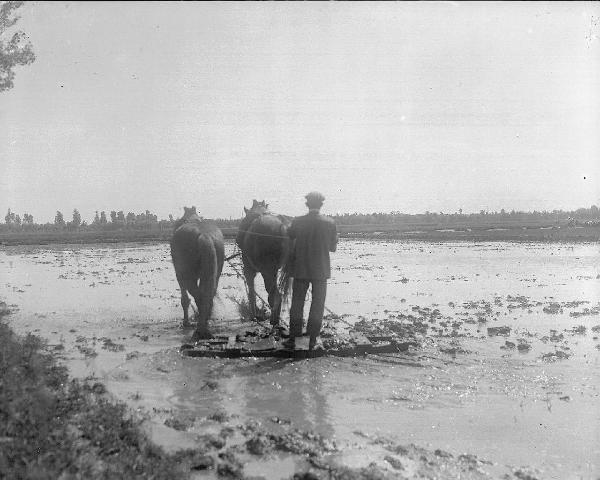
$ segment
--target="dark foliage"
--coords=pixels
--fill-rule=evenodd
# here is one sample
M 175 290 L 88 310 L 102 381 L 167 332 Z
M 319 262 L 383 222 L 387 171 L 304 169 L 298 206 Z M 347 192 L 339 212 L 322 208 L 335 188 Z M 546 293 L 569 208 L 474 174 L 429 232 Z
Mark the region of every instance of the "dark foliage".
M 0 478 L 58 478 L 67 479 L 152 478 L 157 479 L 188 478 L 192 452 L 170 456 L 149 441 L 139 427 L 139 420 L 129 415 L 125 404 L 111 402 L 101 384 L 90 381 L 82 382 L 69 379 L 64 367 L 58 365 L 52 356 L 44 351 L 45 345 L 39 337 L 30 334 L 22 338 L 16 336 L 5 322 L 0 321 Z M 5 304 L 0 315 L 8 313 Z

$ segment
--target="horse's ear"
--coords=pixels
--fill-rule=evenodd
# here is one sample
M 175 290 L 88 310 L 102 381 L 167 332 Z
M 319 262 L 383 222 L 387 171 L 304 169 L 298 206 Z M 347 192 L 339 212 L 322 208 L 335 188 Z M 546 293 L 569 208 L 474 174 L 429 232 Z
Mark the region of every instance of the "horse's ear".
M 245 206 L 244 209 L 244 214 L 247 215 L 249 211 Z
M 253 199 L 253 204 L 252 206 L 254 207 L 260 204 L 259 203 L 256 199 Z
M 193 213 L 197 213 L 196 206 L 192 206 L 191 209 L 191 210 Z

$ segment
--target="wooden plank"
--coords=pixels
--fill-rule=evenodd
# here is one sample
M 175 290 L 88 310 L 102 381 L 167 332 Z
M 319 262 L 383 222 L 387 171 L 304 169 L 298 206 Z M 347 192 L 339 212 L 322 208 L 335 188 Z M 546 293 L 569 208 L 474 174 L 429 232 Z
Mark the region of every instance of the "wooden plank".
M 369 341 L 373 343 L 378 342 L 389 342 L 393 341 L 394 337 L 390 335 L 367 335 L 366 337 Z
M 227 344 L 225 348 L 226 350 L 230 350 L 236 348 L 236 337 L 234 334 L 233 336 L 229 336 L 227 340 Z
M 352 342 L 353 342 L 358 346 L 368 345 L 372 345 L 372 343 L 364 334 L 356 332 L 351 332 L 350 335 Z
M 244 346 L 244 349 L 252 351 L 270 351 L 274 350 L 280 346 L 272 337 L 268 337 L 259 340 L 250 344 Z
M 410 346 L 419 346 L 414 342 L 392 342 L 381 345 L 365 344 L 359 346 L 327 350 L 323 349 L 315 350 L 288 350 L 279 348 L 273 349 L 252 350 L 235 348 L 227 350 L 212 350 L 189 348 L 183 348 L 192 346 L 186 344 L 182 349 L 182 354 L 192 357 L 210 357 L 215 358 L 264 357 L 287 358 L 305 359 L 306 358 L 316 358 L 327 355 L 345 357 L 360 356 L 368 354 L 391 353 L 397 353 L 403 351 L 407 351 Z
M 295 349 L 293 350 L 300 351 L 307 351 L 309 350 L 309 346 L 310 338 L 307 336 L 303 336 L 301 337 L 296 337 L 295 340 Z

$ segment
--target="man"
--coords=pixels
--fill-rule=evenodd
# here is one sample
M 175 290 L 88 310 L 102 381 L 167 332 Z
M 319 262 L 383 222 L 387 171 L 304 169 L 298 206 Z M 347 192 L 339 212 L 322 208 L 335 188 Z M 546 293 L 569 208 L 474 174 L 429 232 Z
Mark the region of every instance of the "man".
M 327 287 L 327 279 L 331 276 L 330 261 L 330 252 L 335 252 L 337 244 L 337 232 L 335 223 L 331 218 L 321 215 L 320 210 L 326 197 L 318 192 L 311 192 L 305 196 L 306 205 L 309 209 L 308 214 L 294 219 L 288 231 L 289 237 L 295 241 L 294 264 L 292 269 L 293 283 L 292 302 L 290 310 L 290 339 L 284 344 L 288 348 L 295 348 L 295 337 L 302 336 L 304 302 L 309 285 L 312 285 L 312 298 L 307 325 L 307 333 L 309 337 L 309 349 L 313 349 L 317 346 L 322 324 Z

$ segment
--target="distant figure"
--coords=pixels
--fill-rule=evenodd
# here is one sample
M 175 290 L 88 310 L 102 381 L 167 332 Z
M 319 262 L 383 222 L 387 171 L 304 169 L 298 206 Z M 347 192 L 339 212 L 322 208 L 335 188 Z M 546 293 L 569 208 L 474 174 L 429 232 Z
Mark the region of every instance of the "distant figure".
M 198 215 L 195 207 L 188 208 L 184 206 L 184 216 L 176 222 L 174 232 L 170 242 L 172 260 L 174 265 L 176 275 L 181 291 L 181 303 L 184 313 L 183 326 L 189 326 L 188 309 L 190 302 L 187 292 L 191 294 L 195 301 L 198 311 L 198 323 L 192 338 L 194 342 L 202 338 L 211 338 L 208 326 L 208 320 L 212 311 L 213 303 L 224 262 L 224 242 L 221 230 L 211 222 L 202 220 Z
M 309 209 L 308 214 L 294 219 L 288 231 L 289 238 L 295 240 L 294 261 L 292 270 L 293 282 L 292 302 L 290 310 L 290 339 L 283 344 L 288 348 L 295 348 L 295 337 L 302 336 L 304 303 L 308 287 L 312 285 L 312 298 L 307 325 L 307 333 L 309 337 L 309 349 L 314 349 L 318 344 L 324 310 L 327 287 L 327 279 L 331 277 L 330 260 L 330 252 L 335 252 L 337 245 L 337 232 L 334 220 L 319 213 L 325 198 L 320 192 L 311 192 L 305 196 L 306 205 Z
M 282 298 L 287 295 L 290 273 L 289 257 L 290 251 L 290 240 L 287 234 L 287 229 L 290 223 L 290 219 L 284 216 L 271 213 L 264 200 L 260 202 L 254 200 L 251 209 L 244 208 L 245 216 L 239 227 L 236 242 L 242 252 L 243 269 L 248 289 L 249 304 L 252 317 L 256 317 L 256 296 L 254 280 L 257 273 L 261 273 L 268 296 L 268 301 L 271 312 L 271 324 L 275 326 L 279 325 Z

